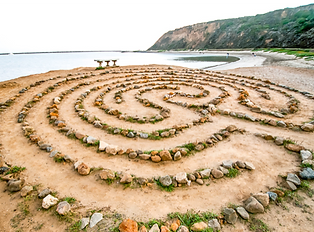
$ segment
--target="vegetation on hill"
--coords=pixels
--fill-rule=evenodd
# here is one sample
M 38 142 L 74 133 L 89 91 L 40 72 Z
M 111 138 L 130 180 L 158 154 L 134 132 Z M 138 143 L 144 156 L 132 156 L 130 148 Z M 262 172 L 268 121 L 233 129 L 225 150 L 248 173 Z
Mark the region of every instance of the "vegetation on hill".
M 250 48 L 269 48 L 278 47 L 287 48 L 291 47 L 298 48 L 314 48 L 314 4 L 293 8 L 287 8 L 254 16 L 244 17 L 233 19 L 218 20 L 209 22 L 196 24 L 173 30 L 164 34 L 149 50 L 175 50 L 196 49 L 200 50 L 205 49 L 227 49 Z

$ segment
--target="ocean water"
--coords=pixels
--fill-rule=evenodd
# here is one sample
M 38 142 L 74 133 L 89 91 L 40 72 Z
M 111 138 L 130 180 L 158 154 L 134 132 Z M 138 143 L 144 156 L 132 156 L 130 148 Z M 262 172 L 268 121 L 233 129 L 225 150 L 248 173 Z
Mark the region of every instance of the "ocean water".
M 204 59 L 196 60 L 198 59 L 181 59 L 185 57 L 202 57 L 210 55 L 198 53 L 191 55 L 192 54 L 174 53 L 154 53 L 132 52 L 81 52 L 79 53 L 53 53 L 31 54 L 4 55 L 0 55 L 0 81 L 11 80 L 23 76 L 42 73 L 52 70 L 72 69 L 78 67 L 97 67 L 98 63 L 93 60 L 98 59 L 104 60 L 109 59 L 118 59 L 117 64 L 121 66 L 128 65 L 160 64 L 181 66 L 191 68 L 196 68 L 201 69 L 224 64 L 227 62 L 204 61 Z M 212 54 L 210 56 L 216 56 Z

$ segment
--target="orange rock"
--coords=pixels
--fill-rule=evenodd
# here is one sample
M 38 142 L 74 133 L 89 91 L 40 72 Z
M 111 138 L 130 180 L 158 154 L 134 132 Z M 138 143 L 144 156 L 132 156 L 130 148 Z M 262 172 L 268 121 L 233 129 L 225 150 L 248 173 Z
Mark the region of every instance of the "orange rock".
M 152 161 L 157 163 L 161 161 L 161 157 L 157 155 L 155 156 L 151 156 Z
M 177 231 L 177 230 L 179 227 L 179 225 L 175 222 L 174 221 L 171 225 L 171 230 L 173 231 Z
M 88 175 L 90 173 L 90 169 L 85 163 L 81 163 L 78 167 L 78 173 L 81 175 Z
M 66 127 L 66 124 L 61 122 L 60 124 L 59 122 L 57 126 L 60 128 L 65 127 Z
M 163 232 L 170 232 L 169 228 L 168 228 L 165 226 L 161 226 L 161 227 L 160 231 Z M 174 229 L 174 231 L 175 231 L 175 230 Z
M 50 116 L 52 116 L 59 117 L 58 113 L 52 112 L 51 111 Z
M 138 232 L 138 226 L 137 222 L 134 221 L 130 219 L 126 219 L 124 220 L 123 220 L 121 224 L 119 226 L 119 231 L 122 232 Z
M 101 102 L 95 102 L 95 106 L 100 106 L 101 104 Z
M 151 156 L 154 156 L 158 154 L 158 151 L 152 151 L 151 154 Z
M 147 230 L 145 226 L 144 225 L 140 228 L 139 232 L 147 232 Z

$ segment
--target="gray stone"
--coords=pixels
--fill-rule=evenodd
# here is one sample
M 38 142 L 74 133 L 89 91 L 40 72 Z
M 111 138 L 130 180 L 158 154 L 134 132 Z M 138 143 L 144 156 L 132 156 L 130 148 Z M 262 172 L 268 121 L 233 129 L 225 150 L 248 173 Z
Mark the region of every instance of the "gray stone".
M 211 172 L 211 174 L 212 174 L 214 178 L 218 179 L 223 177 L 224 175 L 222 171 L 215 169 L 214 168 Z
M 301 150 L 300 153 L 302 160 L 302 161 L 307 160 L 312 160 L 313 158 L 313 156 L 311 152 L 307 150 Z
M 308 167 L 304 169 L 302 169 L 304 170 L 300 172 L 300 177 L 303 179 L 314 179 L 314 172 L 312 168 Z
M 89 227 L 92 228 L 100 221 L 103 219 L 103 215 L 100 213 L 95 213 L 91 216 L 90 220 L 90 224 Z
M 40 198 L 43 198 L 50 194 L 52 191 L 48 188 L 45 189 L 38 194 L 39 199 Z
M 87 143 L 90 144 L 94 144 L 97 140 L 97 139 L 91 136 L 88 136 L 86 140 Z
M 205 148 L 203 144 L 198 144 L 197 146 L 196 144 L 195 150 L 200 151 L 204 149 Z
M 225 208 L 223 211 L 225 218 L 225 219 L 227 222 L 227 223 L 231 224 L 235 224 L 237 220 L 238 217 L 235 210 L 231 208 Z
M 140 133 L 140 137 L 146 139 L 148 138 L 148 134 L 146 133 Z
M 146 154 L 141 154 L 140 153 L 139 158 L 145 160 L 149 160 L 151 156 L 152 155 Z
M 160 230 L 158 224 L 154 224 L 150 230 L 148 231 L 151 232 L 160 232 Z
M 268 194 L 270 199 L 274 201 L 276 201 L 276 200 L 278 196 L 276 193 L 272 192 L 267 192 L 267 194 Z
M 71 208 L 70 204 L 66 201 L 63 201 L 59 203 L 56 210 L 60 215 L 64 215 L 70 211 L 71 209 Z
M 262 213 L 264 212 L 264 208 L 262 204 L 258 202 L 255 198 L 251 196 L 251 197 L 248 198 L 244 203 L 244 207 L 248 212 L 253 213 Z
M 296 185 L 290 181 L 286 181 L 286 182 L 290 188 L 290 189 L 294 191 L 295 190 L 297 189 Z
M 90 218 L 83 218 L 80 220 L 81 222 L 80 230 L 82 230 L 88 225 L 90 220 L 88 219 Z
M 24 180 L 17 180 L 13 179 L 9 181 L 8 184 L 8 190 L 11 192 L 16 192 L 21 190 L 24 183 Z
M 181 152 L 179 151 L 177 151 L 174 156 L 174 161 L 180 160 L 182 156 L 181 157 Z
M 211 169 L 206 169 L 204 170 L 199 172 L 202 178 L 204 179 L 208 179 L 211 173 Z
M 59 153 L 59 152 L 55 150 L 56 151 L 52 151 L 49 156 L 51 158 L 52 158 Z
M 256 119 L 256 118 L 250 115 L 246 114 L 245 113 L 245 117 L 244 115 L 245 119 L 247 119 L 254 122 Z
M 287 175 L 287 179 L 286 180 L 291 182 L 295 184 L 296 185 L 300 185 L 301 183 L 300 179 L 299 178 L 296 174 L 290 173 Z
M 282 145 L 283 145 L 285 139 L 281 137 L 276 137 L 275 142 L 275 144 L 279 146 Z
M 250 162 L 245 162 L 246 169 L 251 170 L 255 170 L 255 166 Z
M 20 194 L 21 194 L 22 197 L 26 196 L 31 192 L 33 191 L 33 187 L 31 186 L 24 186 L 21 190 Z
M 221 230 L 221 227 L 217 219 L 213 219 L 208 222 L 208 227 L 213 229 L 214 232 Z
M 164 176 L 159 178 L 159 182 L 164 186 L 170 186 L 172 184 L 172 180 L 170 176 L 168 175 Z
M 310 123 L 305 123 L 305 124 L 301 126 L 301 129 L 308 132 L 313 132 L 314 130 L 314 125 Z
M 196 179 L 196 177 L 192 174 L 187 174 L 187 178 L 192 181 L 195 181 Z
M 229 172 L 229 170 L 221 166 L 220 167 L 219 165 L 218 170 L 222 171 L 224 175 L 228 174 Z
M 129 153 L 128 157 L 129 155 L 129 158 L 134 159 L 137 157 L 137 153 L 136 152 L 133 152 Z
M 185 226 L 182 225 L 182 227 L 181 225 L 177 231 L 178 232 L 189 232 L 189 229 Z
M 286 127 L 287 126 L 285 122 L 281 121 L 278 121 L 277 124 L 279 127 Z
M 185 172 L 181 172 L 177 174 L 176 173 L 175 180 L 180 184 L 184 184 L 188 183 L 187 174 Z
M 246 220 L 250 219 L 249 218 L 249 215 L 247 211 L 242 207 L 237 207 L 236 210 L 241 217 Z
M 236 165 L 240 168 L 245 168 L 246 166 L 244 162 L 240 161 L 236 161 Z
M 254 194 L 253 197 L 259 201 L 263 206 L 263 207 L 267 207 L 269 204 L 269 195 L 266 193 L 256 193 L 258 194 Z
M 231 169 L 233 166 L 233 161 L 229 160 L 225 161 L 223 161 L 222 166 L 227 169 Z
M 127 137 L 132 138 L 136 137 L 135 136 L 133 132 L 129 132 L 127 135 Z
M 7 167 L 0 167 L 0 174 L 2 174 L 8 171 L 10 169 Z

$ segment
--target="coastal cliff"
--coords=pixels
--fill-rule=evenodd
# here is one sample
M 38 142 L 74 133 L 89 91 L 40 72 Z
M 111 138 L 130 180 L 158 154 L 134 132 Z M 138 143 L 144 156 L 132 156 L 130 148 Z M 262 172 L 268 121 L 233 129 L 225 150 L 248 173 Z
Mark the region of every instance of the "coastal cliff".
M 195 24 L 169 31 L 159 38 L 155 44 L 147 50 L 163 50 L 212 49 L 228 49 L 251 48 L 269 48 L 273 47 L 294 48 L 314 48 L 314 4 L 293 8 L 288 8 L 274 11 L 254 16 L 245 17 L 213 21 Z

